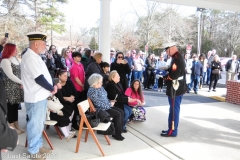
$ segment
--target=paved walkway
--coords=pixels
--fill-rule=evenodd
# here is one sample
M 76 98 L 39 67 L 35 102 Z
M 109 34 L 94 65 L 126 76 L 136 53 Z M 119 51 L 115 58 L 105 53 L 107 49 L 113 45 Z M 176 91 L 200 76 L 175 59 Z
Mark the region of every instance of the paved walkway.
M 75 154 L 76 140 L 78 139 L 73 139 L 69 142 L 59 139 L 56 132 L 52 126 L 47 132 L 55 148 L 52 155 L 47 159 L 53 159 L 68 160 L 78 160 L 89 159 L 98 160 L 102 159 L 107 160 L 114 159 L 118 160 L 127 159 L 135 159 L 144 160 L 150 158 L 154 160 L 184 159 L 189 160 L 211 160 L 215 159 L 220 160 L 239 160 L 240 154 L 239 150 L 240 146 L 240 106 L 224 102 L 220 102 L 206 97 L 221 96 L 226 93 L 226 89 L 222 88 L 217 88 L 217 92 L 207 92 L 207 88 L 199 89 L 198 95 L 191 93 L 184 96 L 184 102 L 181 106 L 179 133 L 178 137 L 172 138 L 161 137 L 160 134 L 161 130 L 166 129 L 169 106 L 164 102 L 167 100 L 164 93 L 153 91 L 146 91 L 146 95 L 145 98 L 149 100 L 146 108 L 147 114 L 147 122 L 134 122 L 128 125 L 128 133 L 124 133 L 125 140 L 121 142 L 115 140 L 110 137 L 112 145 L 108 146 L 103 136 L 97 135 L 101 145 L 106 155 L 105 157 L 102 157 L 90 134 L 87 143 L 83 142 L 83 136 L 81 142 L 79 152 Z M 4 160 L 13 159 L 20 155 L 22 160 L 27 150 L 24 146 L 25 142 L 26 134 L 20 134 L 19 139 L 20 143 L 14 151 L 4 155 L 9 157 L 7 158 L 3 158 Z M 25 112 L 24 109 L 20 111 L 20 124 L 25 127 Z M 44 140 L 44 146 L 48 147 L 48 145 Z M 155 99 L 159 101 L 151 101 Z

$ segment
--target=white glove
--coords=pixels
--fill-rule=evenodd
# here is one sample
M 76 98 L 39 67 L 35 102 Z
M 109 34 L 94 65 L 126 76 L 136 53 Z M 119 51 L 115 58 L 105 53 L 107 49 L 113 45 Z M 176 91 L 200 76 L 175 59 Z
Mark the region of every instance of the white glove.
M 172 82 L 174 90 L 177 90 L 179 88 L 179 84 L 178 80 L 172 80 Z

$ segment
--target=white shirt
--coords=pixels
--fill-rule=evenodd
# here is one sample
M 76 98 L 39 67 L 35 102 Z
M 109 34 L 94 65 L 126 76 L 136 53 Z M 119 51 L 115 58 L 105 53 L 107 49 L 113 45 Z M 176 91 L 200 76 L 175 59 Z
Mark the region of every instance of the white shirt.
M 16 57 L 11 57 L 7 59 L 2 59 L 1 63 L 1 67 L 3 71 L 9 79 L 13 81 L 14 82 L 19 83 L 17 84 L 22 84 L 22 82 L 18 77 L 13 74 L 11 63 L 13 63 L 15 65 L 20 65 L 20 63 L 17 59 Z
M 52 79 L 46 66 L 46 65 L 39 55 L 29 48 L 28 49 L 24 55 L 23 55 L 21 63 L 21 74 L 24 92 L 24 101 L 28 103 L 35 103 L 42 100 L 46 99 L 51 94 L 50 91 L 47 90 L 39 85 L 35 82 L 35 78 L 40 77 L 38 76 L 43 75 L 44 77 L 48 82 L 48 83 L 52 84 Z
M 144 64 L 143 60 L 140 58 L 135 58 L 134 60 L 133 58 L 134 64 L 134 71 L 142 71 Z

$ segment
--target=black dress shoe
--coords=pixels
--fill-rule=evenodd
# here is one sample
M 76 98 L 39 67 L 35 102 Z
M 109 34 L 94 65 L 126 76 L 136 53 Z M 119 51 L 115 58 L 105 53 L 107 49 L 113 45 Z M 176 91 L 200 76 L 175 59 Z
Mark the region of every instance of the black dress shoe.
M 162 133 L 167 133 L 169 131 L 167 130 L 162 130 L 161 134 Z
M 127 133 L 127 130 L 125 129 L 124 128 L 122 132 L 124 133 Z
M 115 135 L 112 135 L 112 137 L 119 141 L 125 140 L 124 139 L 124 137 Z
M 177 135 L 168 135 L 168 133 L 161 133 L 161 136 L 164 137 L 177 137 Z
M 196 94 L 198 94 L 198 92 L 196 91 L 193 92 Z

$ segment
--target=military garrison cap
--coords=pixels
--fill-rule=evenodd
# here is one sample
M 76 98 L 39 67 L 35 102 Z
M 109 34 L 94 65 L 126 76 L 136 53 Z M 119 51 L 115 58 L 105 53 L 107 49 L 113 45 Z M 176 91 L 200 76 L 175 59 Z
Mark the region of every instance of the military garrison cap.
M 48 36 L 44 33 L 40 32 L 31 32 L 27 34 L 27 36 L 29 39 L 29 41 L 39 40 L 46 41 L 47 37 Z

